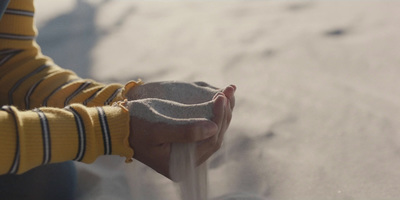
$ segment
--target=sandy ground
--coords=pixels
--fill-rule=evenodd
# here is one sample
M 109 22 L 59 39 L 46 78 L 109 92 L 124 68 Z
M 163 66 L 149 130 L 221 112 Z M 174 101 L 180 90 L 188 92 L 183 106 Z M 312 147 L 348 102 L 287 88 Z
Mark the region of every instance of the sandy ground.
M 269 200 L 296 199 L 400 199 L 400 29 L 400 2 L 392 1 L 369 2 L 359 1 L 235 1 L 141 1 L 63 1 L 37 0 L 37 21 L 40 33 L 38 40 L 46 54 L 54 58 L 59 65 L 74 70 L 83 77 L 90 77 L 103 82 L 122 82 L 140 77 L 145 81 L 175 80 L 186 81 L 202 80 L 218 86 L 224 86 L 233 83 L 237 85 L 237 104 L 232 123 L 223 148 L 210 161 L 210 198 L 234 193 L 245 193 L 262 197 Z M 139 163 L 126 165 L 120 157 L 101 157 L 92 165 L 79 164 L 79 199 L 178 199 L 177 194 L 171 182 Z

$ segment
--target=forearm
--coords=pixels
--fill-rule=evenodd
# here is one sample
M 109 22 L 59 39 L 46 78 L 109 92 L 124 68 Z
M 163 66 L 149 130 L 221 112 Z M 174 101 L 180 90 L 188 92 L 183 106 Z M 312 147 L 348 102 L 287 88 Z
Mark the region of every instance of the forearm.
M 33 1 L 11 1 L 0 23 L 0 105 L 14 105 L 21 109 L 29 109 L 42 106 L 63 107 L 72 103 L 80 103 L 89 106 L 95 106 L 108 105 L 124 98 L 124 86 L 120 84 L 113 84 L 105 85 L 92 80 L 82 79 L 72 72 L 61 68 L 54 64 L 52 60 L 41 53 L 40 48 L 35 41 L 37 33 L 33 18 L 34 12 Z M 129 88 L 135 85 L 130 84 Z
M 33 18 L 34 12 L 33 1 L 28 0 L 24 1 L 11 1 L 0 23 L 0 105 L 14 105 L 12 106 L 3 106 L 0 112 L 0 174 L 13 173 L 22 173 L 32 168 L 43 164 L 73 160 L 89 163 L 94 161 L 98 156 L 111 154 L 125 156 L 128 160 L 132 158 L 133 151 L 128 142 L 129 132 L 129 113 L 122 107 L 103 106 L 123 99 L 126 90 L 135 86 L 135 82 L 126 85 L 116 84 L 105 85 L 94 81 L 80 78 L 75 73 L 58 67 L 52 60 L 41 53 L 40 48 L 35 41 L 37 33 Z
M 99 107 L 88 107 L 78 104 L 74 104 L 63 109 L 55 108 L 41 108 L 28 111 L 21 111 L 14 107 L 4 105 L 0 111 L 0 124 L 2 128 L 0 130 L 0 174 L 13 173 L 22 173 L 37 166 L 46 164 L 73 160 L 91 163 L 100 155 L 118 155 L 126 157 L 129 161 L 133 156 L 133 151 L 128 142 L 129 134 L 129 114 L 127 110 L 122 107 L 113 107 L 109 106 Z

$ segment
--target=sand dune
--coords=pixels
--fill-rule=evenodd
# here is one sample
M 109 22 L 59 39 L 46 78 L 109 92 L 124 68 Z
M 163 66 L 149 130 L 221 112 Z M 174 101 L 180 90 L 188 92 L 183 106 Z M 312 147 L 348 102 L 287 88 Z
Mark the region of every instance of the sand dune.
M 83 77 L 91 77 L 104 82 L 123 82 L 140 77 L 145 81 L 177 80 L 184 81 L 205 81 L 221 87 L 234 82 L 238 87 L 236 111 L 223 148 L 210 161 L 209 175 L 211 198 L 232 196 L 234 192 L 238 199 L 251 199 L 239 196 L 246 194 L 269 199 L 396 199 L 400 197 L 400 122 L 400 66 L 400 11 L 400 3 L 395 1 L 370 2 L 356 1 L 182 1 L 151 1 L 147 2 L 123 1 L 65 1 L 56 5 L 48 0 L 37 0 L 38 20 L 40 35 L 38 40 L 46 54 L 54 58 L 61 66 L 75 70 Z M 80 199 L 178 199 L 177 193 L 171 182 L 139 163 L 126 165 L 118 157 L 102 157 L 93 165 L 78 165 L 80 172 Z

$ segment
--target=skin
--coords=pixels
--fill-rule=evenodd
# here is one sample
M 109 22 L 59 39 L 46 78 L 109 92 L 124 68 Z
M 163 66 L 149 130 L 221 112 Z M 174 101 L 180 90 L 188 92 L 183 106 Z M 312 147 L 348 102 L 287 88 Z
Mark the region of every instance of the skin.
M 196 153 L 197 157 L 196 163 L 199 165 L 205 161 L 221 147 L 225 133 L 230 123 L 232 116 L 232 112 L 235 105 L 235 99 L 234 94 L 237 86 L 231 85 L 223 89 L 219 89 L 202 82 L 191 83 L 175 82 L 160 82 L 145 84 L 137 87 L 128 93 L 128 100 L 136 103 L 140 103 L 139 99 L 148 98 L 156 98 L 163 99 L 167 96 L 173 97 L 173 95 L 164 95 L 165 93 L 170 92 L 172 87 L 176 88 L 177 84 L 187 84 L 183 87 L 189 88 L 191 92 L 184 91 L 184 93 L 177 95 L 181 98 L 172 100 L 186 105 L 201 102 L 212 101 L 213 105 L 213 116 L 211 119 L 201 118 L 190 119 L 188 123 L 164 123 L 145 120 L 138 115 L 132 115 L 130 119 L 130 135 L 129 140 L 131 147 L 135 150 L 134 158 L 152 168 L 159 173 L 170 179 L 169 168 L 169 161 L 172 143 L 197 143 Z M 157 92 L 152 93 L 143 91 L 153 89 L 156 88 Z M 172 106 L 167 109 L 180 109 L 179 106 Z M 139 95 L 136 93 L 147 94 L 145 95 Z M 195 94 L 203 94 L 197 96 Z M 180 92 L 175 90 L 174 92 Z

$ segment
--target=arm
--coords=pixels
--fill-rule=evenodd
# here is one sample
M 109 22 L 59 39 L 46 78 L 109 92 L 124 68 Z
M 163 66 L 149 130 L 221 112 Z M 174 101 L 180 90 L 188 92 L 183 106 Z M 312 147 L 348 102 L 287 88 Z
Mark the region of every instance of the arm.
M 78 77 L 73 72 L 60 68 L 49 59 L 41 54 L 40 49 L 34 40 L 36 34 L 36 30 L 33 25 L 33 1 L 12 1 L 0 23 L 0 105 L 13 105 L 17 107 L 4 107 L 0 114 L 0 125 L 6 127 L 0 131 L 0 149 L 2 153 L 0 173 L 22 173 L 36 166 L 43 164 L 68 160 L 79 160 L 90 163 L 95 160 L 97 156 L 105 154 L 114 154 L 127 157 L 128 162 L 133 155 L 133 148 L 138 149 L 134 157 L 168 177 L 168 162 L 158 163 L 159 159 L 165 161 L 169 159 L 169 149 L 164 148 L 175 142 L 199 142 L 198 154 L 200 163 L 206 159 L 220 147 L 224 133 L 230 122 L 232 106 L 229 101 L 234 102 L 233 94 L 234 86 L 224 90 L 222 96 L 215 98 L 214 119 L 207 121 L 207 126 L 202 122 L 196 120 L 192 123 L 175 125 L 143 121 L 138 113 L 130 117 L 125 107 L 120 104 L 116 107 L 103 106 L 123 99 L 129 91 L 142 82 L 131 82 L 123 86 L 119 84 L 104 85 L 91 80 L 85 80 Z M 82 157 L 82 148 L 89 152 Z M 221 103 L 226 101 L 225 94 L 229 99 L 228 104 Z M 85 144 L 81 141 L 84 134 Z M 18 23 L 22 26 L 11 26 Z M 61 108 L 71 104 L 69 108 Z M 28 110 L 36 107 L 41 109 Z M 210 91 L 214 95 L 216 91 Z M 206 98 L 210 100 L 211 95 Z
M 129 130 L 129 114 L 127 110 L 122 107 L 113 107 L 109 106 L 97 107 L 88 107 L 78 104 L 73 104 L 63 109 L 57 108 L 42 108 L 26 111 L 21 111 L 12 106 L 3 106 L 0 110 L 0 123 L 1 127 L 0 132 L 0 174 L 11 173 L 22 173 L 37 166 L 46 164 L 71 160 L 81 161 L 87 163 L 92 163 L 99 155 L 118 155 L 127 157 L 128 162 L 133 155 L 133 152 L 129 145 L 128 139 L 130 134 L 124 130 Z
M 99 155 L 112 154 L 124 156 L 130 159 L 133 155 L 133 151 L 128 142 L 129 132 L 129 115 L 126 109 L 119 107 L 103 106 L 122 99 L 124 89 L 123 85 L 117 84 L 104 85 L 91 80 L 80 79 L 75 73 L 61 68 L 54 64 L 51 59 L 41 54 L 39 46 L 35 43 L 36 31 L 33 18 L 34 10 L 33 1 L 11 1 L 0 23 L 0 105 L 14 105 L 12 106 L 4 106 L 0 111 L 0 174 L 11 173 L 22 173 L 36 166 L 44 164 L 69 160 L 76 160 L 88 163 L 93 162 Z M 137 84 L 133 82 L 128 84 L 125 88 L 133 87 Z M 63 109 L 67 104 L 72 106 Z M 29 110 L 36 107 L 40 109 Z
M 41 53 L 40 49 L 35 40 L 37 33 L 33 18 L 34 12 L 33 1 L 11 1 L 0 23 L 0 105 L 13 105 L 21 109 L 29 109 L 42 106 L 48 106 L 61 108 L 72 103 L 81 103 L 88 106 L 94 106 L 109 105 L 116 101 L 123 100 L 125 91 L 138 84 L 135 82 L 128 83 L 125 87 L 120 84 L 112 84 L 106 85 L 87 79 L 83 79 L 79 77 L 71 71 L 63 69 L 54 64 L 52 60 Z

